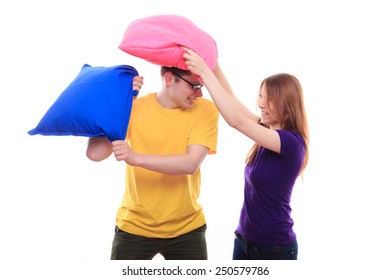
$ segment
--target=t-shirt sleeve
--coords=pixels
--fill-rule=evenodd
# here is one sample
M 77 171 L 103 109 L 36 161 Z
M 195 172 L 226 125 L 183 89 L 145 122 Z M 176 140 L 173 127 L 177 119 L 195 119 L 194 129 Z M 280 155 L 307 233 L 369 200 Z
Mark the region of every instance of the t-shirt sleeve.
M 305 152 L 305 147 L 303 139 L 299 133 L 282 130 L 277 130 L 278 133 L 280 137 L 281 143 L 281 148 L 280 155 L 285 157 L 298 159 L 302 159 Z
M 188 141 L 188 145 L 196 144 L 205 146 L 209 148 L 208 154 L 215 154 L 217 150 L 218 125 L 219 117 L 219 113 L 215 105 L 211 101 L 207 101 L 204 106 L 202 106 L 198 113 L 199 115 L 195 124 L 190 134 Z

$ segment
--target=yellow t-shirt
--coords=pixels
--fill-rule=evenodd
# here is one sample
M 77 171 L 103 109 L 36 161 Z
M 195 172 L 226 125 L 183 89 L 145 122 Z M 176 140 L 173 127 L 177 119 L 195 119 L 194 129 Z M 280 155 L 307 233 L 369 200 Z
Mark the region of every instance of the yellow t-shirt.
M 117 224 L 120 229 L 130 233 L 147 237 L 160 238 L 172 238 L 191 231 L 205 224 L 205 217 L 201 206 L 197 201 L 199 196 L 201 176 L 199 168 L 193 175 L 174 176 L 151 171 L 143 168 L 126 165 L 126 190 L 117 214 Z M 214 104 L 209 100 L 202 98 L 197 98 L 191 109 L 167 109 L 159 105 L 154 93 L 135 99 L 134 101 L 126 139 L 134 151 L 138 153 L 161 155 L 184 154 L 188 145 L 199 144 L 209 148 L 209 154 L 216 153 L 219 114 Z

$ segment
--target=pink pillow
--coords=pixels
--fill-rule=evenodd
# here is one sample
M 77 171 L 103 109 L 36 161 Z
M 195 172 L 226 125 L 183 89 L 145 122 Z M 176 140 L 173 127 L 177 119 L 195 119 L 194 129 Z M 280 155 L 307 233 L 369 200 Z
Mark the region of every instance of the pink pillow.
M 143 59 L 157 65 L 172 67 L 177 67 L 186 70 L 188 70 L 182 57 L 184 51 L 179 46 L 184 46 L 194 50 L 203 58 L 209 67 L 213 70 L 217 62 L 218 53 L 216 43 L 211 36 L 199 28 L 191 21 L 183 16 L 171 15 L 158 15 L 135 20 L 129 25 L 118 48 L 129 54 Z

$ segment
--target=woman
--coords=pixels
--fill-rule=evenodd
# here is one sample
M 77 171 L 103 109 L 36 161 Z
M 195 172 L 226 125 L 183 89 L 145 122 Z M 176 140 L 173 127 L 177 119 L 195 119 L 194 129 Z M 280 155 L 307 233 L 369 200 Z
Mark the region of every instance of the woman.
M 199 76 L 203 81 L 222 116 L 229 125 L 244 134 L 255 142 L 247 157 L 245 171 L 244 199 L 234 244 L 233 259 L 240 260 L 246 259 L 287 260 L 297 260 L 298 246 L 296 235 L 293 229 L 294 222 L 291 216 L 290 200 L 296 179 L 302 174 L 308 162 L 309 155 L 308 151 L 309 137 L 308 127 L 301 85 L 294 76 L 282 73 L 266 78 L 261 84 L 258 99 L 258 106 L 262 112 L 260 117 L 250 112 L 234 95 L 218 63 L 213 72 L 198 54 L 187 48 L 183 48 L 185 52 L 183 56 L 190 71 Z

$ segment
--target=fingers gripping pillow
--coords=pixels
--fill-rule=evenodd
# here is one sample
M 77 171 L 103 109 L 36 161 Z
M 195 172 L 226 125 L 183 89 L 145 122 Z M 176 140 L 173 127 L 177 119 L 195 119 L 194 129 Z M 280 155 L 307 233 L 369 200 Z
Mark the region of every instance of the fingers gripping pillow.
M 183 16 L 171 15 L 159 15 L 139 19 L 132 22 L 128 27 L 124 35 L 119 48 L 125 52 L 148 61 L 162 66 L 175 67 L 188 70 L 182 57 L 184 51 L 179 46 L 184 46 L 193 50 L 199 54 L 205 61 L 209 67 L 213 70 L 216 64 L 218 55 L 216 43 L 211 36 L 199 28 L 191 21 Z
M 109 67 L 95 67 L 85 64 L 77 76 L 55 101 L 42 118 L 36 128 L 27 132 L 31 135 L 39 134 L 44 135 L 67 135 L 96 137 L 105 136 L 111 141 L 125 139 L 132 106 L 133 96 L 137 95 L 138 91 L 133 91 L 133 78 L 139 74 L 136 69 L 127 65 L 121 65 Z

